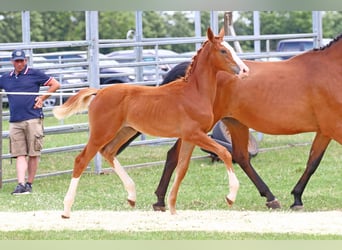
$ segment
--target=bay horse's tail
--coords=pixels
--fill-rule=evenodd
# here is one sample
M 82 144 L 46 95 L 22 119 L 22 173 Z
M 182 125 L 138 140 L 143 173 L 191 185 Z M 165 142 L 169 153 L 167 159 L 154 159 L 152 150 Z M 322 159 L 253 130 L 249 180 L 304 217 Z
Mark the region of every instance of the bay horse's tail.
M 88 106 L 92 99 L 93 95 L 95 95 L 98 91 L 98 89 L 94 88 L 87 88 L 81 90 L 75 95 L 69 98 L 63 105 L 55 107 L 53 111 L 54 116 L 58 119 L 62 119 L 70 116 L 76 113 L 78 113 L 82 111 L 87 110 Z

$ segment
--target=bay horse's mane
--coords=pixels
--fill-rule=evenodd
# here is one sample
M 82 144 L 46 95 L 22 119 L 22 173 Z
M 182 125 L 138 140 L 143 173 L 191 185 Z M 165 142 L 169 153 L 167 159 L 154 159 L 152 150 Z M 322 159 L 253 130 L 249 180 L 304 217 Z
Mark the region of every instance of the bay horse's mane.
M 342 38 L 342 32 L 341 34 L 337 36 L 331 41 L 326 45 L 319 48 L 314 48 L 313 51 L 320 51 L 325 50 L 325 49 L 330 47 L 331 45 L 335 43 Z
M 201 52 L 202 52 L 203 48 L 207 45 L 209 40 L 206 40 L 201 47 L 193 57 L 192 56 L 191 62 L 186 71 L 186 73 L 184 77 L 182 77 L 182 81 L 183 80 L 187 82 L 189 77 L 193 71 L 193 70 L 196 65 L 197 61 L 196 59 Z

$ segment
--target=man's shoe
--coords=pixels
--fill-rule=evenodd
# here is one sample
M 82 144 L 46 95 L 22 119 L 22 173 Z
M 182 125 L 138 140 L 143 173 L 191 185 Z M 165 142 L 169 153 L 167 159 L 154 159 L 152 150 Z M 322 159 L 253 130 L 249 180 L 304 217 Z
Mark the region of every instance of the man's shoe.
M 10 194 L 15 195 L 29 194 L 31 192 L 28 192 L 26 188 L 23 184 L 19 183 L 16 187 L 14 191 Z
M 25 185 L 26 190 L 28 193 L 32 193 L 32 184 L 31 184 L 27 182 Z

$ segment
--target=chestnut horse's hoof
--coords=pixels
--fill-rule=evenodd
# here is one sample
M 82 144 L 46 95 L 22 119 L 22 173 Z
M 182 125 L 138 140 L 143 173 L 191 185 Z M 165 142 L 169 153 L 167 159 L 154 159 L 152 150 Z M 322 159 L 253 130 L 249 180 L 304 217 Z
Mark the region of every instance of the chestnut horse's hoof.
M 135 207 L 136 202 L 132 200 L 128 199 L 127 200 L 128 202 L 131 207 Z
M 234 201 L 230 200 L 227 196 L 226 199 L 226 201 L 230 207 L 233 205 Z
M 165 204 L 164 206 L 162 205 L 158 205 L 160 204 L 156 203 L 152 205 L 153 207 L 153 209 L 154 211 L 158 211 L 165 212 L 166 210 Z
M 70 216 L 61 215 L 61 218 L 64 219 L 70 219 Z
M 275 199 L 272 201 L 266 202 L 266 206 L 271 209 L 277 209 L 281 208 L 280 202 L 276 199 Z

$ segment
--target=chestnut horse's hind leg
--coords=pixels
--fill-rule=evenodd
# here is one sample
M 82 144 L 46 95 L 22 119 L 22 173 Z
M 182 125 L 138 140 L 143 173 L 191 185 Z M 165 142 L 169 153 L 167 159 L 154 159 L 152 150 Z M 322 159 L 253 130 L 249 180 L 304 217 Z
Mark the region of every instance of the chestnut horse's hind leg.
M 315 137 L 312 145 L 310 151 L 309 158 L 307 163 L 306 168 L 303 174 L 295 186 L 291 193 L 292 194 L 294 195 L 294 202 L 291 206 L 291 208 L 295 210 L 302 209 L 303 207 L 302 199 L 302 195 L 307 184 L 310 178 L 314 173 L 319 165 L 327 147 L 329 144 L 331 140 L 330 138 L 326 137 L 319 133 L 317 133 Z
M 136 200 L 136 193 L 135 184 L 133 180 L 129 176 L 125 170 L 115 156 L 117 152 L 127 140 L 137 133 L 133 128 L 129 127 L 124 127 L 119 131 L 113 139 L 102 148 L 101 148 L 100 152 L 112 167 L 121 180 L 128 194 L 127 200 L 130 206 L 134 207 Z
M 66 219 L 70 218 L 71 208 L 74 202 L 75 196 L 76 196 L 76 192 L 79 181 L 80 178 L 72 178 L 69 186 L 68 190 L 64 199 L 64 211 L 61 217 L 64 219 Z
M 127 200 L 130 206 L 134 207 L 135 205 L 136 199 L 136 195 L 135 184 L 133 180 L 132 180 L 116 158 L 115 156 L 113 161 L 114 167 L 114 169 L 117 174 L 123 183 L 125 188 L 128 193 L 128 195 Z
M 80 177 L 90 161 L 95 155 L 97 151 L 97 147 L 93 145 L 88 143 L 82 151 L 76 158 L 74 164 L 73 175 L 66 195 L 64 199 L 64 211 L 62 215 L 62 218 L 70 218 L 70 214 L 72 205 L 73 205 L 76 194 L 76 192 Z

